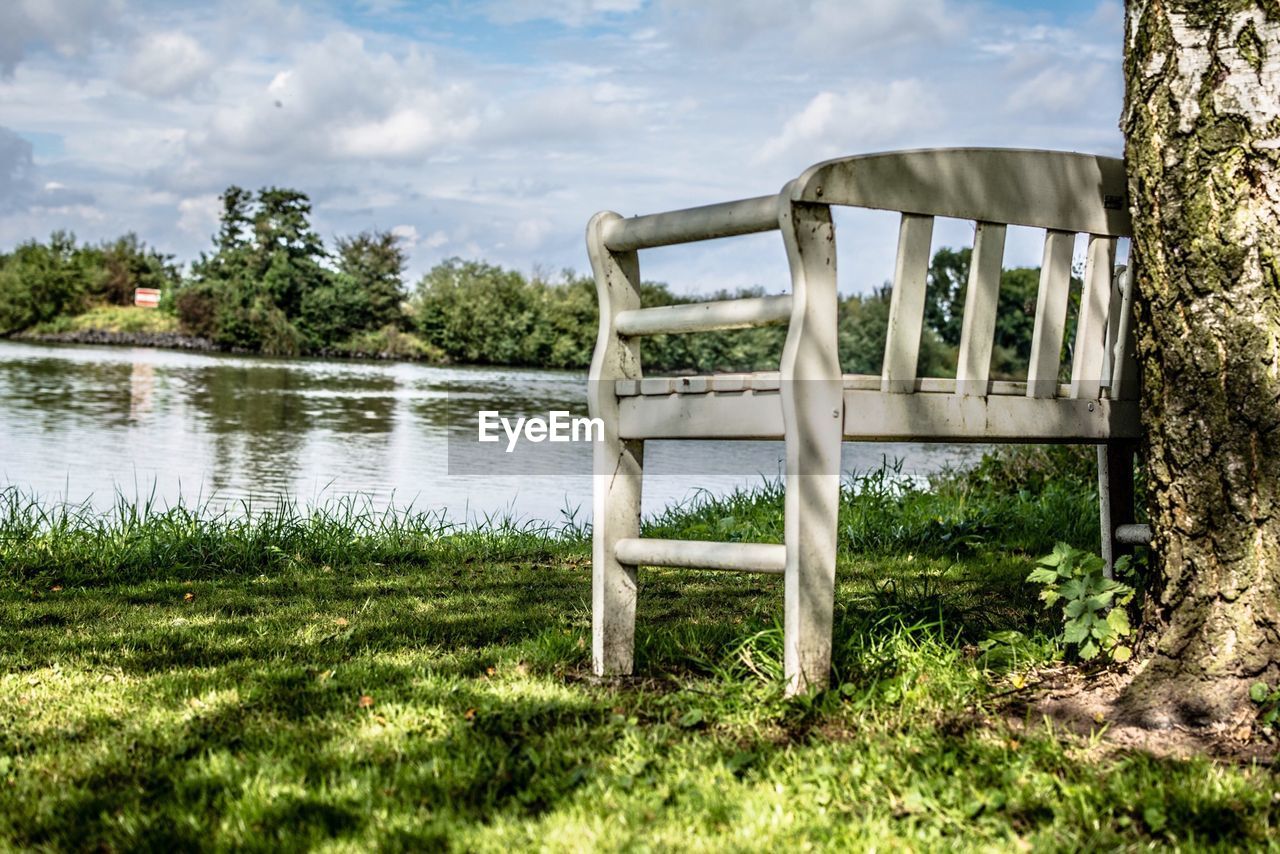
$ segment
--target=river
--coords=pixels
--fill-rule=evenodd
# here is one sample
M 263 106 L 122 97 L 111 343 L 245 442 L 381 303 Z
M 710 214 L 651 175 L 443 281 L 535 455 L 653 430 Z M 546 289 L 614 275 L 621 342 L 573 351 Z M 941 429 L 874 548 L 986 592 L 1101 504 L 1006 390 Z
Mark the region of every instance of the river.
M 162 507 L 180 503 L 236 512 L 283 496 L 308 506 L 354 496 L 374 508 L 432 510 L 459 521 L 501 517 L 555 523 L 590 519 L 590 450 L 586 444 L 540 445 L 535 452 L 505 456 L 500 442 L 476 455 L 476 410 L 542 416 L 554 409 L 585 412 L 585 376 L 577 373 L 483 367 L 444 367 L 405 363 L 278 359 L 149 349 L 0 341 L 0 484 L 47 503 L 68 502 L 108 509 L 121 497 Z M 645 513 L 653 513 L 706 489 L 718 494 L 781 474 L 782 443 L 653 441 L 646 446 Z M 899 459 L 905 473 L 918 477 L 973 459 L 981 448 L 950 445 L 846 443 L 842 460 L 845 471 L 862 471 Z

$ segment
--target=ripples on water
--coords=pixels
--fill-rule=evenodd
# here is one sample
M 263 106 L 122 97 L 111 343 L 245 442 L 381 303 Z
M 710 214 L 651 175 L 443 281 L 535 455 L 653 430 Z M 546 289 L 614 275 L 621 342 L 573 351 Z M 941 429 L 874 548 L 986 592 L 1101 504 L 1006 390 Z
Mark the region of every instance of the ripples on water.
M 556 408 L 585 414 L 585 375 L 566 372 L 196 354 L 152 349 L 45 345 L 0 340 L 0 482 L 48 501 L 88 502 L 106 509 L 121 495 L 130 500 L 153 498 L 159 505 L 207 503 L 214 508 L 287 496 L 311 505 L 359 493 L 379 509 L 390 505 L 442 511 L 457 520 L 505 515 L 557 523 L 573 512 L 580 523 L 590 517 L 590 453 L 588 445 L 543 445 L 516 467 L 497 450 L 488 465 L 457 464 L 459 444 L 474 441 L 476 410 L 543 415 Z M 646 451 L 645 511 L 654 512 L 703 488 L 723 492 L 781 474 L 782 444 L 777 442 L 705 443 L 649 442 Z M 980 448 L 909 444 L 845 444 L 844 469 L 864 470 L 900 458 L 907 473 L 922 475 L 973 457 Z M 455 451 L 455 469 L 448 467 L 451 440 Z

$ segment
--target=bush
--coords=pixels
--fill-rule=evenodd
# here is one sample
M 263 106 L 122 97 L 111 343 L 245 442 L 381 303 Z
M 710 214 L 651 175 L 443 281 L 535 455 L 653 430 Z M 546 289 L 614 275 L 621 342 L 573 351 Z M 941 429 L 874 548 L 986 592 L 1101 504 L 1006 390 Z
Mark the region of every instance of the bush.
M 848 373 L 877 375 L 881 373 L 886 342 L 891 294 L 891 288 L 884 287 L 862 296 L 851 296 L 842 300 L 839 311 L 838 334 L 839 358 L 842 370 Z M 932 377 L 954 377 L 956 363 L 956 350 L 945 345 L 935 331 L 927 327 L 922 330 L 917 370 L 919 376 Z
M 419 334 L 456 361 L 480 364 L 500 364 L 579 369 L 589 366 L 598 328 L 597 299 L 593 279 L 566 272 L 561 282 L 551 282 L 482 262 L 452 258 L 434 267 L 418 284 L 410 305 Z M 640 341 L 641 362 L 648 373 L 668 373 L 778 370 L 787 331 L 785 324 L 766 327 L 685 335 L 656 335 Z M 890 292 L 883 288 L 869 295 L 842 299 L 839 317 L 840 357 L 843 370 L 859 373 L 878 373 L 883 358 Z M 640 288 L 641 305 L 651 307 L 764 296 L 766 291 L 759 287 L 694 296 L 674 295 L 666 285 L 645 281 Z M 920 371 L 925 375 L 946 376 L 954 374 L 955 354 L 929 329 L 922 336 Z
M 176 314 L 183 327 L 189 334 L 210 339 L 215 338 L 217 331 L 218 302 L 216 290 L 210 283 L 196 283 L 184 287 L 177 292 L 174 301 Z
M 57 231 L 44 243 L 29 241 L 20 245 L 8 256 L 0 255 L 0 334 L 8 334 L 61 318 L 74 317 L 97 305 L 129 306 L 133 304 L 135 287 L 151 287 L 170 294 L 179 276 L 169 257 L 149 248 L 131 233 L 98 246 L 78 246 L 73 234 Z
M 368 316 L 366 296 L 352 283 L 339 275 L 334 282 L 313 288 L 303 295 L 298 326 L 305 337 L 309 349 L 319 351 L 342 341 L 353 333 L 365 330 Z
M 32 241 L 21 244 L 4 259 L 0 272 L 0 334 L 9 334 L 62 315 L 80 313 L 87 308 L 101 270 L 93 265 L 90 256 L 76 245 L 74 235 L 59 231 L 51 235 L 48 245 Z
M 447 361 L 447 355 L 437 347 L 424 342 L 414 334 L 404 332 L 392 323 L 378 330 L 359 332 L 332 348 L 333 352 L 350 357 L 363 358 L 390 359 L 434 362 L 438 363 Z
M 92 264 L 101 271 L 92 280 L 94 287 L 92 294 L 93 299 L 112 305 L 133 306 L 136 288 L 154 288 L 166 294 L 171 292 L 179 280 L 178 272 L 171 257 L 149 247 L 131 231 L 113 241 L 103 243 L 97 247 L 84 250 L 92 259 Z
M 1075 487 L 1097 490 L 1097 459 L 1095 445 L 1005 445 L 996 447 L 985 453 L 977 465 L 961 472 L 949 472 L 935 479 L 935 486 L 959 486 L 989 494 L 1016 494 L 1021 491 L 1041 492 L 1054 482 L 1067 483 Z
M 538 284 L 531 284 L 519 273 L 490 264 L 453 258 L 433 267 L 418 284 L 415 299 L 417 326 L 423 337 L 456 360 L 477 364 L 535 365 L 548 315 L 545 296 Z

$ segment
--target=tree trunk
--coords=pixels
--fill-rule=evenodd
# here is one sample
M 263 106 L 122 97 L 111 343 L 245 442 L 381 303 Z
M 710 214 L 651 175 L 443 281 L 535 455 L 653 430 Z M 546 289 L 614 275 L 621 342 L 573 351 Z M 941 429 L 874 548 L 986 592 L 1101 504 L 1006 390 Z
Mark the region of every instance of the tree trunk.
M 1238 722 L 1253 714 L 1247 690 L 1254 681 L 1280 681 L 1280 0 L 1126 0 L 1125 61 L 1126 100 L 1123 124 L 1133 219 L 1138 342 L 1155 565 L 1144 621 L 1143 661 L 1120 703 L 1133 720 L 1151 728 Z

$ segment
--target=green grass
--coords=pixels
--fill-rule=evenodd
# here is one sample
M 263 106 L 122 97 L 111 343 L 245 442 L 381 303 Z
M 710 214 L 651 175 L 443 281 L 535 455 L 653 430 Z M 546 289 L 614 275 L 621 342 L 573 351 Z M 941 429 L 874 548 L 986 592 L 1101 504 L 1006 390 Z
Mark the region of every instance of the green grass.
M 642 572 L 636 680 L 598 683 L 589 678 L 590 566 L 582 530 L 548 530 L 499 522 L 463 531 L 431 515 L 376 513 L 356 502 L 311 513 L 282 504 L 235 516 L 120 506 L 111 514 L 41 507 L 9 491 L 0 497 L 0 847 L 61 849 L 280 848 L 758 850 L 809 847 L 1125 849 L 1176 843 L 1189 848 L 1267 846 L 1280 815 L 1280 781 L 1267 769 L 1114 754 L 1040 723 L 1008 724 L 1001 713 L 1015 673 L 1057 655 L 1051 624 L 1024 583 L 1036 521 L 1055 511 L 1057 499 L 997 495 L 960 477 L 924 493 L 881 473 L 845 499 L 832 691 L 789 701 L 781 692 L 781 580 L 676 570 Z M 698 503 L 653 521 L 651 534 L 776 538 L 776 489 Z M 1028 518 L 1004 539 L 991 527 L 1018 513 Z M 996 632 L 1009 641 L 982 653 L 977 644 Z
M 154 309 L 107 305 L 93 308 L 81 314 L 59 317 L 33 327 L 26 332 L 33 335 L 45 335 L 92 331 L 131 334 L 146 333 L 153 334 L 176 333 L 181 331 L 178 319 L 171 314 Z

